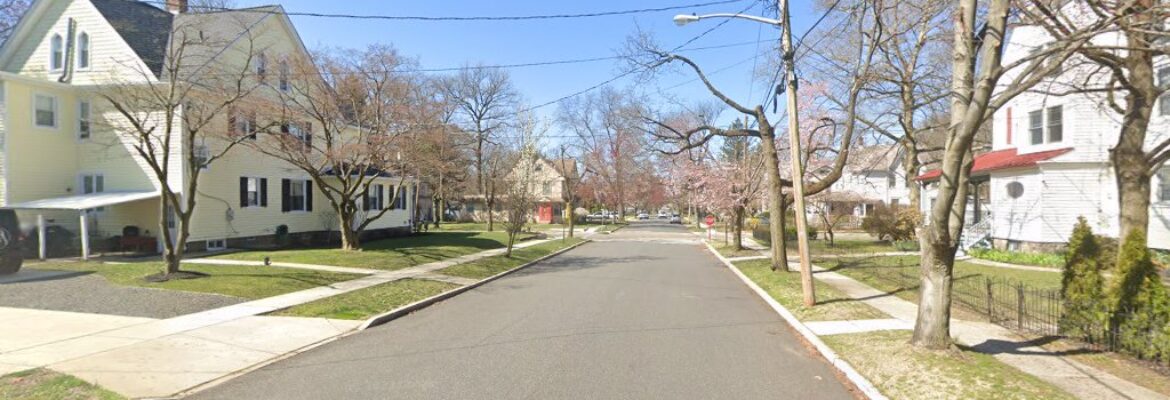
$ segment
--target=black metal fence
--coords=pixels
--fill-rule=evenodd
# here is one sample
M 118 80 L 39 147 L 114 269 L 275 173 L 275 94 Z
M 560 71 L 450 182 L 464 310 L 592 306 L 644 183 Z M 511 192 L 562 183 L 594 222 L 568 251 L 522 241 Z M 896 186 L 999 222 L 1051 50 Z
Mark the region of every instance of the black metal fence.
M 966 311 L 979 314 L 991 322 L 1017 332 L 1045 336 L 1066 336 L 1059 325 L 1064 305 L 1059 289 L 1037 288 L 1012 280 L 979 276 L 958 277 L 953 281 L 952 301 Z M 1155 321 L 1158 317 L 1154 312 L 1148 311 L 1140 314 L 1129 312 L 1120 313 L 1119 321 L 1139 318 L 1152 322 L 1146 328 L 1133 331 L 1123 332 L 1107 323 L 1078 327 L 1079 333 L 1069 337 L 1084 343 L 1089 349 L 1125 353 L 1170 367 L 1170 347 L 1170 343 L 1170 328 L 1166 328 L 1166 321 Z M 902 288 L 917 288 L 920 284 L 920 276 L 898 270 L 872 275 L 877 278 Z

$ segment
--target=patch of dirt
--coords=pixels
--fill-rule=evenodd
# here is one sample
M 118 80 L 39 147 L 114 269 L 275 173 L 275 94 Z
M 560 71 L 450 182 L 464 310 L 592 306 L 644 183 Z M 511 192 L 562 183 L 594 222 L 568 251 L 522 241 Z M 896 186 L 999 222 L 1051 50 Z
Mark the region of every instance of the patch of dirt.
M 168 274 L 162 273 L 154 274 L 146 276 L 143 279 L 148 282 L 157 283 L 173 280 L 184 280 L 206 278 L 212 276 L 205 273 L 193 271 L 176 271 L 178 272 Z

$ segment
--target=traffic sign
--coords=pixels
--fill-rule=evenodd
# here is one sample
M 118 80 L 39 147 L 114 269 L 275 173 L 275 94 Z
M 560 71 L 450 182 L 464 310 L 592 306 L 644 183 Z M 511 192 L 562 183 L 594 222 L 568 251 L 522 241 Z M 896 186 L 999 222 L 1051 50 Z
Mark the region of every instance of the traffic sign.
M 710 226 L 714 225 L 715 221 L 715 217 L 712 215 L 708 215 L 705 219 L 705 223 L 709 226 Z

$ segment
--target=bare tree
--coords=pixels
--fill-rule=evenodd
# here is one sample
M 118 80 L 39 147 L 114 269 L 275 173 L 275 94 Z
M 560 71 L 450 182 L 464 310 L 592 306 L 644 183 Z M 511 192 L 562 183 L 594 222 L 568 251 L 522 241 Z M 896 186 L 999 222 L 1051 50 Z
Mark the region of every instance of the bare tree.
M 646 123 L 640 116 L 644 115 L 642 101 L 632 94 L 606 88 L 596 93 L 578 97 L 562 102 L 558 112 L 558 119 L 573 135 L 583 149 L 584 161 L 602 183 L 610 204 L 617 207 L 619 216 L 624 219 L 632 177 L 639 162 L 644 160 L 643 134 Z
M 466 131 L 474 134 L 473 151 L 476 173 L 476 194 L 482 195 L 486 192 L 485 171 L 485 146 L 496 142 L 495 135 L 509 127 L 515 115 L 515 109 L 520 97 L 509 76 L 505 70 L 478 65 L 465 67 L 455 74 L 441 79 L 439 83 L 446 100 L 455 106 L 456 121 Z
M 0 0 L 0 44 L 6 42 L 16 25 L 24 14 L 29 8 L 30 4 L 30 0 Z
M 321 51 L 311 60 L 301 57 L 291 57 L 281 65 L 281 77 L 277 79 L 282 107 L 279 130 L 271 129 L 259 140 L 247 142 L 252 148 L 290 164 L 305 173 L 328 202 L 337 219 L 343 250 L 360 250 L 360 235 L 367 227 L 391 211 L 394 207 L 370 207 L 380 178 L 392 177 L 396 179 L 388 201 L 394 205 L 403 194 L 408 172 L 402 160 L 403 144 L 414 130 L 437 126 L 433 121 L 439 112 L 423 94 L 421 77 L 396 71 L 412 63 L 387 45 L 372 45 L 361 51 Z
M 588 174 L 590 170 L 586 168 L 577 169 L 577 157 L 570 150 L 571 147 L 569 143 L 562 142 L 558 149 L 558 158 L 555 162 L 557 168 L 564 179 L 564 183 L 562 187 L 565 204 L 565 209 L 568 214 L 567 222 L 568 230 L 567 237 L 571 238 L 574 237 L 575 222 L 576 219 L 575 210 L 578 185 Z
M 1011 99 L 1028 90 L 1061 68 L 1062 63 L 1096 34 L 1112 17 L 1099 15 L 1093 22 L 1022 58 L 1009 61 L 1003 60 L 1005 40 L 1011 15 L 1021 12 L 1012 0 L 993 0 L 985 2 L 974 0 L 957 0 L 954 10 L 952 73 L 949 133 L 946 138 L 940 167 L 941 175 L 938 185 L 938 195 L 920 235 L 922 276 L 918 314 L 911 342 L 917 346 L 941 350 L 950 346 L 950 312 L 954 260 L 962 231 L 970 186 L 970 172 L 973 165 L 972 145 L 976 135 L 993 113 Z M 1000 80 L 1009 75 L 1005 83 Z
M 250 62 L 257 49 L 241 15 L 220 16 L 231 20 L 241 28 L 234 32 L 208 29 L 208 19 L 190 17 L 174 24 L 165 56 L 157 80 L 154 71 L 140 70 L 101 87 L 97 93 L 115 113 L 106 121 L 118 135 L 118 145 L 125 145 L 132 149 L 139 160 L 148 166 L 160 191 L 160 227 L 167 270 L 151 279 L 168 280 L 180 273 L 180 263 L 185 251 L 196 203 L 200 173 L 249 137 L 224 126 L 224 115 L 234 108 L 261 106 L 261 102 L 251 96 L 262 84 L 251 75 Z M 175 226 L 174 233 L 166 226 L 172 215 Z
M 511 257 L 516 239 L 528 224 L 533 209 L 536 203 L 537 165 L 540 161 L 539 144 L 541 138 L 548 129 L 548 125 L 543 123 L 530 114 L 519 115 L 517 128 L 518 136 L 515 150 L 509 150 L 511 157 L 499 157 L 509 159 L 507 163 L 511 168 L 502 180 L 504 188 L 504 208 L 506 216 L 504 223 L 508 239 L 505 257 Z

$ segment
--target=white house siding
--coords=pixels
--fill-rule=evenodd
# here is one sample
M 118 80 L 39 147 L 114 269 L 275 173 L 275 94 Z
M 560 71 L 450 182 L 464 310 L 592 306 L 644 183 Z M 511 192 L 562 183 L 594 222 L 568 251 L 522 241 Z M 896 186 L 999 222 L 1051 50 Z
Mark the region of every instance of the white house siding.
M 60 76 L 60 72 L 49 71 L 50 39 L 55 32 L 67 37 L 69 18 L 77 23 L 76 33 L 86 32 L 90 36 L 91 48 L 91 67 L 83 70 L 74 70 L 72 83 L 80 85 L 115 82 L 139 82 L 153 78 L 144 63 L 90 2 L 86 0 L 51 1 L 43 14 L 30 29 L 31 37 L 38 39 L 24 41 L 15 49 L 14 56 L 4 70 L 19 73 L 24 76 L 55 80 Z
M 1025 241 L 1040 241 L 1045 231 L 1044 227 L 1043 180 L 1037 170 L 990 174 L 990 195 L 993 206 L 992 215 L 992 238 Z M 1019 182 L 1024 186 L 1023 194 L 1018 198 L 1013 199 L 1008 196 L 1005 187 L 1012 182 Z

